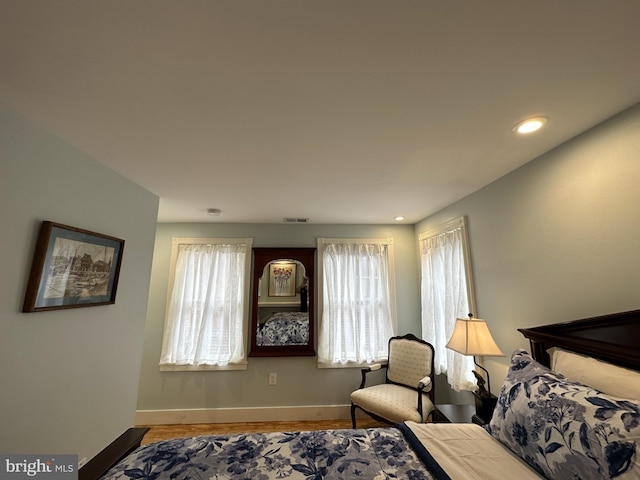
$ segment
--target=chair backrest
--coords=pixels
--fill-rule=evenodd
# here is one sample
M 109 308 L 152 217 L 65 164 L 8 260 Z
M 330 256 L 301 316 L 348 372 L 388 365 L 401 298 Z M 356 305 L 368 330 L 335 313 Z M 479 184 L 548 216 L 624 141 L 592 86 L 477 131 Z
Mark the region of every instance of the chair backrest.
M 434 351 L 433 346 L 426 342 L 411 334 L 403 336 L 393 337 L 389 340 L 389 353 L 387 373 L 387 380 L 393 383 L 400 384 L 413 388 L 416 388 L 421 379 L 428 375 L 432 376 L 432 383 L 424 391 L 430 391 L 433 386 L 433 379 Z

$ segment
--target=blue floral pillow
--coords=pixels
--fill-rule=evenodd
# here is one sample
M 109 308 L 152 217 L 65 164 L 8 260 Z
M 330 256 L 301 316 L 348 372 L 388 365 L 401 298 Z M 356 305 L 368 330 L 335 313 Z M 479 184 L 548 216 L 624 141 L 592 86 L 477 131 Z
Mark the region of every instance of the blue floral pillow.
M 527 352 L 520 350 L 513 353 L 509 371 L 500 392 L 494 414 L 487 428 L 490 434 L 508 447 L 544 476 L 550 480 L 573 479 L 640 479 L 640 401 L 620 399 L 606 395 L 585 385 L 570 380 L 536 362 Z

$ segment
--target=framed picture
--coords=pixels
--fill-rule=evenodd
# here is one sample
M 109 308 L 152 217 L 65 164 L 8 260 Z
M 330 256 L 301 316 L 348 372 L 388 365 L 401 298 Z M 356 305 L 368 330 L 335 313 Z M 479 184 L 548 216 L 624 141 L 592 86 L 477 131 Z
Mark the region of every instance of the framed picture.
M 269 290 L 268 295 L 272 297 L 292 297 L 296 295 L 296 284 L 296 263 L 292 262 L 277 262 L 269 264 Z
M 90 306 L 114 304 L 124 245 L 124 240 L 48 221 L 44 221 L 41 227 L 34 256 L 23 307 L 23 312 L 29 312 Z

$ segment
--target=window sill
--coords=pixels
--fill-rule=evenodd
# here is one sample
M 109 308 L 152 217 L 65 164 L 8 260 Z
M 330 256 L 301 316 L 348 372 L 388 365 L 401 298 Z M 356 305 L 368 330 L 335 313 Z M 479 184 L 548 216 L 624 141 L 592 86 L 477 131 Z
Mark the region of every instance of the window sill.
M 375 361 L 364 363 L 360 363 L 350 362 L 343 364 L 325 363 L 321 362 L 317 362 L 317 368 L 322 369 L 334 369 L 351 368 L 355 368 L 359 369 L 367 367 L 377 363 L 385 365 L 388 363 L 386 358 L 383 360 Z
M 158 370 L 167 372 L 176 371 L 190 371 L 194 372 L 199 371 L 228 371 L 247 370 L 248 365 L 246 361 L 242 363 L 229 364 L 224 366 L 214 365 L 160 365 Z

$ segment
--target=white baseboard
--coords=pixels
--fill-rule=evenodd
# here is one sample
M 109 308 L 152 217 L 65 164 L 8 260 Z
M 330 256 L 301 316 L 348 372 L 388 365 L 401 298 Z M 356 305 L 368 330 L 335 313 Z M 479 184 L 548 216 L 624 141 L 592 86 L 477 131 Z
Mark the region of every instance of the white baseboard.
M 327 406 L 298 406 L 264 407 L 224 408 L 206 409 L 177 409 L 155 410 L 137 410 L 135 420 L 135 425 L 158 425 L 181 424 L 216 423 L 259 422 L 292 421 L 337 420 L 350 419 L 350 405 L 331 405 Z

